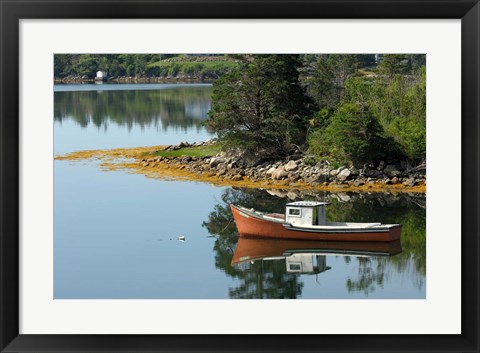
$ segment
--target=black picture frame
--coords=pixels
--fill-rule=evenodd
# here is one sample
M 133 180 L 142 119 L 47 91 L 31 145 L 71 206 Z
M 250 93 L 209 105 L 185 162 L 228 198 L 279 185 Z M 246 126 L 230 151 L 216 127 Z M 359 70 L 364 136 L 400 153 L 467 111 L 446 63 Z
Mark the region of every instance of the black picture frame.
M 1 207 L 0 218 L 1 229 L 0 326 L 0 352 L 219 352 L 472 352 L 479 352 L 479 243 L 478 238 L 479 162 L 480 38 L 480 5 L 478 0 L 246 0 L 138 0 L 111 1 L 63 0 L 0 0 L 1 31 L 0 158 Z M 240 337 L 233 335 L 19 335 L 19 31 L 19 19 L 97 19 L 208 18 L 249 18 L 294 18 L 298 19 L 323 18 L 352 19 L 356 18 L 385 19 L 461 19 L 462 141 L 462 199 L 461 318 L 462 334 L 455 335 L 249 335 Z

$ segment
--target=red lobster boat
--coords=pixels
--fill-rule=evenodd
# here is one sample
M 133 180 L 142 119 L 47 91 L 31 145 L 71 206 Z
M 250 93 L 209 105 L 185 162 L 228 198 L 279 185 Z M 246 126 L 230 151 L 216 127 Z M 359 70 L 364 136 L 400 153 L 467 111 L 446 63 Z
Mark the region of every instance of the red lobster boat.
M 286 214 L 264 213 L 232 204 L 230 205 L 240 237 L 247 236 L 271 238 L 313 240 L 381 242 L 387 242 L 400 239 L 402 225 L 398 224 L 364 223 L 338 222 L 326 222 L 325 209 L 327 202 L 299 201 L 286 204 Z

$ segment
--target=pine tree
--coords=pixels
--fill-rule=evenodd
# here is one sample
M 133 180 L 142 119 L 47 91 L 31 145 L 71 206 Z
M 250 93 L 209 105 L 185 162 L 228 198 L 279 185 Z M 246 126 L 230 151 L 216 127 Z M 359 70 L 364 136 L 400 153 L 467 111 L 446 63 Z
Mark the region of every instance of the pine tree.
M 306 137 L 306 127 L 313 105 L 300 84 L 298 77 L 298 68 L 300 64 L 299 55 L 247 55 L 242 58 L 243 65 L 238 69 L 218 79 L 214 84 L 212 100 L 212 107 L 206 125 L 211 128 L 228 147 L 238 148 L 247 153 L 255 153 L 259 156 L 272 157 L 287 154 L 294 144 L 304 144 Z

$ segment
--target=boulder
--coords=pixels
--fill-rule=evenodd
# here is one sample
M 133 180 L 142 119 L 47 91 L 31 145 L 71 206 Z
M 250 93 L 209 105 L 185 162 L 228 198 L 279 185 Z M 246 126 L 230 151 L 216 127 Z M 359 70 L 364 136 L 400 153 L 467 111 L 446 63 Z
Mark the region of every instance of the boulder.
M 214 157 L 210 159 L 209 165 L 213 168 L 217 166 L 221 163 L 225 163 L 226 162 L 225 158 L 221 157 Z
M 337 193 L 336 195 L 338 200 L 342 202 L 347 202 L 351 200 L 351 197 L 346 193 Z
M 395 166 L 390 164 L 385 167 L 383 171 L 389 178 L 392 178 L 400 175 L 401 173 L 401 172 L 397 170 Z
M 330 174 L 330 176 L 334 177 L 338 174 L 338 170 L 331 170 L 329 174 Z
M 406 186 L 410 187 L 415 186 L 415 180 L 412 178 L 408 178 L 404 180 L 403 185 Z
M 226 169 L 222 169 L 220 170 L 216 173 L 217 178 L 218 176 L 222 176 L 226 174 L 227 173 Z
M 351 172 L 349 169 L 345 168 L 339 172 L 337 176 L 337 180 L 342 181 L 342 182 L 348 180 L 351 176 L 352 173 Z
M 291 191 L 289 191 L 286 196 L 291 200 L 295 200 L 298 196 L 299 195 L 295 192 Z
M 292 160 L 288 162 L 284 167 L 285 170 L 289 172 L 297 169 L 298 167 L 297 163 L 294 161 Z
M 288 175 L 288 179 L 291 181 L 296 181 L 300 179 L 300 176 L 297 174 L 293 172 L 290 172 Z
M 355 181 L 354 181 L 353 185 L 356 187 L 364 185 L 366 183 L 362 180 L 357 180 Z
M 278 167 L 272 174 L 272 178 L 276 180 L 280 180 L 285 178 L 288 176 L 288 172 L 282 167 Z
M 315 176 L 311 177 L 305 178 L 305 182 L 308 184 L 313 185 L 313 184 L 317 184 L 321 181 Z
M 354 167 L 353 167 L 351 168 L 350 169 L 351 174 L 353 177 L 358 176 L 359 176 L 360 173 L 358 169 Z
M 271 167 L 271 168 L 267 170 L 266 175 L 267 177 L 271 177 L 274 172 L 276 169 L 275 167 Z
M 281 190 L 276 189 L 272 189 L 270 190 L 266 190 L 270 195 L 275 196 L 282 198 L 285 198 L 287 195 L 287 193 Z

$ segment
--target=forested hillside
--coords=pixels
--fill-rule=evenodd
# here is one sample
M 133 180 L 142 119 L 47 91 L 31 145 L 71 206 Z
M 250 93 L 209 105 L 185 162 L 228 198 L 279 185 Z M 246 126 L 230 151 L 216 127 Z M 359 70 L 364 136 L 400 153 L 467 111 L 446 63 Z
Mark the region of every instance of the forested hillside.
M 85 79 L 93 79 L 97 71 L 106 71 L 108 78 L 125 77 L 173 77 L 212 78 L 217 78 L 225 73 L 229 70 L 237 66 L 236 61 L 223 55 L 188 55 L 166 54 L 57 54 L 54 58 L 54 74 L 55 78 L 59 79 L 67 77 L 82 77 Z
M 361 165 L 367 163 L 377 163 L 382 160 L 400 160 L 407 159 L 416 163 L 422 163 L 426 156 L 426 72 L 424 55 L 386 55 L 378 56 L 360 55 L 245 55 L 236 57 L 241 63 L 239 70 L 234 70 L 215 81 L 210 116 L 207 125 L 215 131 L 227 149 L 242 151 L 245 155 L 260 158 L 278 158 L 299 150 L 310 156 L 312 163 L 326 161 L 340 165 Z

